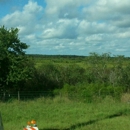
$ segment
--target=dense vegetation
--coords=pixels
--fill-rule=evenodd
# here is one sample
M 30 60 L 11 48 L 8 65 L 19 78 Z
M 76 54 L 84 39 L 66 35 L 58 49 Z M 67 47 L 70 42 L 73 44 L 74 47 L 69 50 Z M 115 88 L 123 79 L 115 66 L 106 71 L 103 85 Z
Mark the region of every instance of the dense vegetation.
M 24 88 L 31 88 L 32 86 L 32 90 L 37 90 L 37 89 L 45 91 L 50 91 L 50 90 L 54 92 L 54 94 L 64 94 L 68 96 L 80 97 L 84 99 L 86 96 L 86 100 L 87 100 L 92 97 L 100 96 L 104 97 L 108 95 L 119 97 L 122 93 L 129 92 L 130 82 L 130 58 L 118 55 L 120 56 L 111 56 L 111 54 L 107 53 L 102 54 L 100 55 L 96 53 L 90 53 L 90 55 L 85 57 L 86 56 L 62 56 L 58 55 L 54 56 L 38 55 L 30 55 L 29 57 L 33 59 L 35 66 L 36 70 L 33 78 L 25 84 L 27 86 Z
M 33 69 L 32 66 L 31 64 L 30 66 L 30 62 L 25 54 L 24 50 L 28 48 L 28 45 L 25 43 L 21 42 L 18 36 L 18 31 L 20 31 L 16 28 L 14 28 L 8 29 L 3 26 L 0 29 L 0 92 L 4 92 L 2 93 L 13 91 L 20 90 L 20 86 L 18 85 L 22 84 L 31 77 L 32 73 L 31 73 Z
M 107 95 L 115 96 L 117 99 L 123 93 L 129 92 L 130 84 L 130 58 L 122 56 L 114 56 L 109 53 L 104 53 L 100 55 L 96 53 L 92 53 L 88 56 L 62 55 L 54 55 L 56 56 L 50 55 L 25 55 L 24 50 L 28 48 L 27 44 L 21 42 L 18 37 L 18 29 L 12 28 L 8 30 L 4 26 L 0 28 L 0 55 L 1 53 L 0 60 L 0 92 L 5 93 L 11 93 L 19 91 L 25 91 L 23 92 L 32 91 L 51 91 L 51 96 L 59 95 L 60 94 L 65 95 L 72 98 L 74 97 L 78 97 L 78 99 L 82 99 L 85 101 L 90 101 L 94 98 L 99 97 L 104 97 Z M 4 97 L 2 95 L 1 99 Z

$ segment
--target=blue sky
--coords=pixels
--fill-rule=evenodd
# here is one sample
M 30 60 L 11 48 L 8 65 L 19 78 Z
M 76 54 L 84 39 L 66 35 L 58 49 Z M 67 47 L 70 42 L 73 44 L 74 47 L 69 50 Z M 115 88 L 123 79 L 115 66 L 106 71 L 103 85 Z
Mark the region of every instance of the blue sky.
M 26 51 L 26 53 L 33 54 L 47 54 L 51 55 L 55 54 L 62 55 L 89 55 L 90 52 L 95 52 L 100 54 L 105 53 L 110 53 L 113 55 L 119 55 L 130 56 L 130 4 L 129 0 L 122 0 L 124 1 L 118 0 L 0 0 L 0 26 L 4 25 L 8 28 L 15 27 L 19 28 L 19 36 L 22 42 L 24 42 L 31 46 Z

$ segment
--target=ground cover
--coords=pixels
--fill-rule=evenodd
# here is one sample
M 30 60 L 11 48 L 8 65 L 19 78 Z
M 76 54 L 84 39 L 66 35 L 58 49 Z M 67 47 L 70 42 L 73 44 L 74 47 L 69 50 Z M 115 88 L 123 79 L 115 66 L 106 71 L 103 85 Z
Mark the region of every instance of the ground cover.
M 36 99 L 32 101 L 19 101 L 15 100 L 11 102 L 4 103 L 0 102 L 0 110 L 2 114 L 3 121 L 4 127 L 5 130 L 13 130 L 22 129 L 22 127 L 26 125 L 26 122 L 30 120 L 35 119 L 40 130 L 88 130 L 86 129 L 93 130 L 91 129 L 98 130 L 123 130 L 130 129 L 130 123 L 129 125 L 130 117 L 130 104 L 115 100 L 110 97 L 107 97 L 103 100 L 91 103 L 87 103 L 72 101 L 70 100 L 66 97 L 56 97 L 52 99 L 50 98 L 42 98 Z

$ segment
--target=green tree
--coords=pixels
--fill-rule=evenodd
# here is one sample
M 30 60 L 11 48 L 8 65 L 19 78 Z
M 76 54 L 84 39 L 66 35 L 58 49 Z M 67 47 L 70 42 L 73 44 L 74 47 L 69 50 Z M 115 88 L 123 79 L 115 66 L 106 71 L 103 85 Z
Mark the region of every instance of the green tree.
M 32 68 L 29 66 L 31 66 L 29 63 L 29 59 L 26 57 L 25 52 L 24 50 L 28 48 L 28 45 L 25 43 L 21 42 L 18 36 L 18 28 L 12 28 L 8 29 L 3 26 L 1 27 L 0 28 L 0 86 L 1 90 L 6 91 L 4 90 L 15 89 L 11 87 L 15 87 L 16 90 L 16 85 L 18 87 L 18 85 L 21 81 L 29 79 L 31 74 L 30 73 Z M 20 88 L 17 88 L 18 89 Z

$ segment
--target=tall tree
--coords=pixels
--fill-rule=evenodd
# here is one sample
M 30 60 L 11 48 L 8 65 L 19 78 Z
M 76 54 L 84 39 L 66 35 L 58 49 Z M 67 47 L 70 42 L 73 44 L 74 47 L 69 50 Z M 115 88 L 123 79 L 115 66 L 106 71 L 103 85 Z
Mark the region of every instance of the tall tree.
M 12 28 L 8 29 L 3 26 L 1 27 L 0 28 L 0 88 L 1 88 L 0 90 L 10 89 L 15 86 L 16 87 L 19 83 L 20 82 L 24 80 L 29 78 L 30 76 L 30 69 L 29 61 L 25 54 L 25 52 L 24 50 L 28 48 L 28 45 L 25 43 L 21 42 L 18 36 L 18 32 L 19 32 L 18 28 Z

